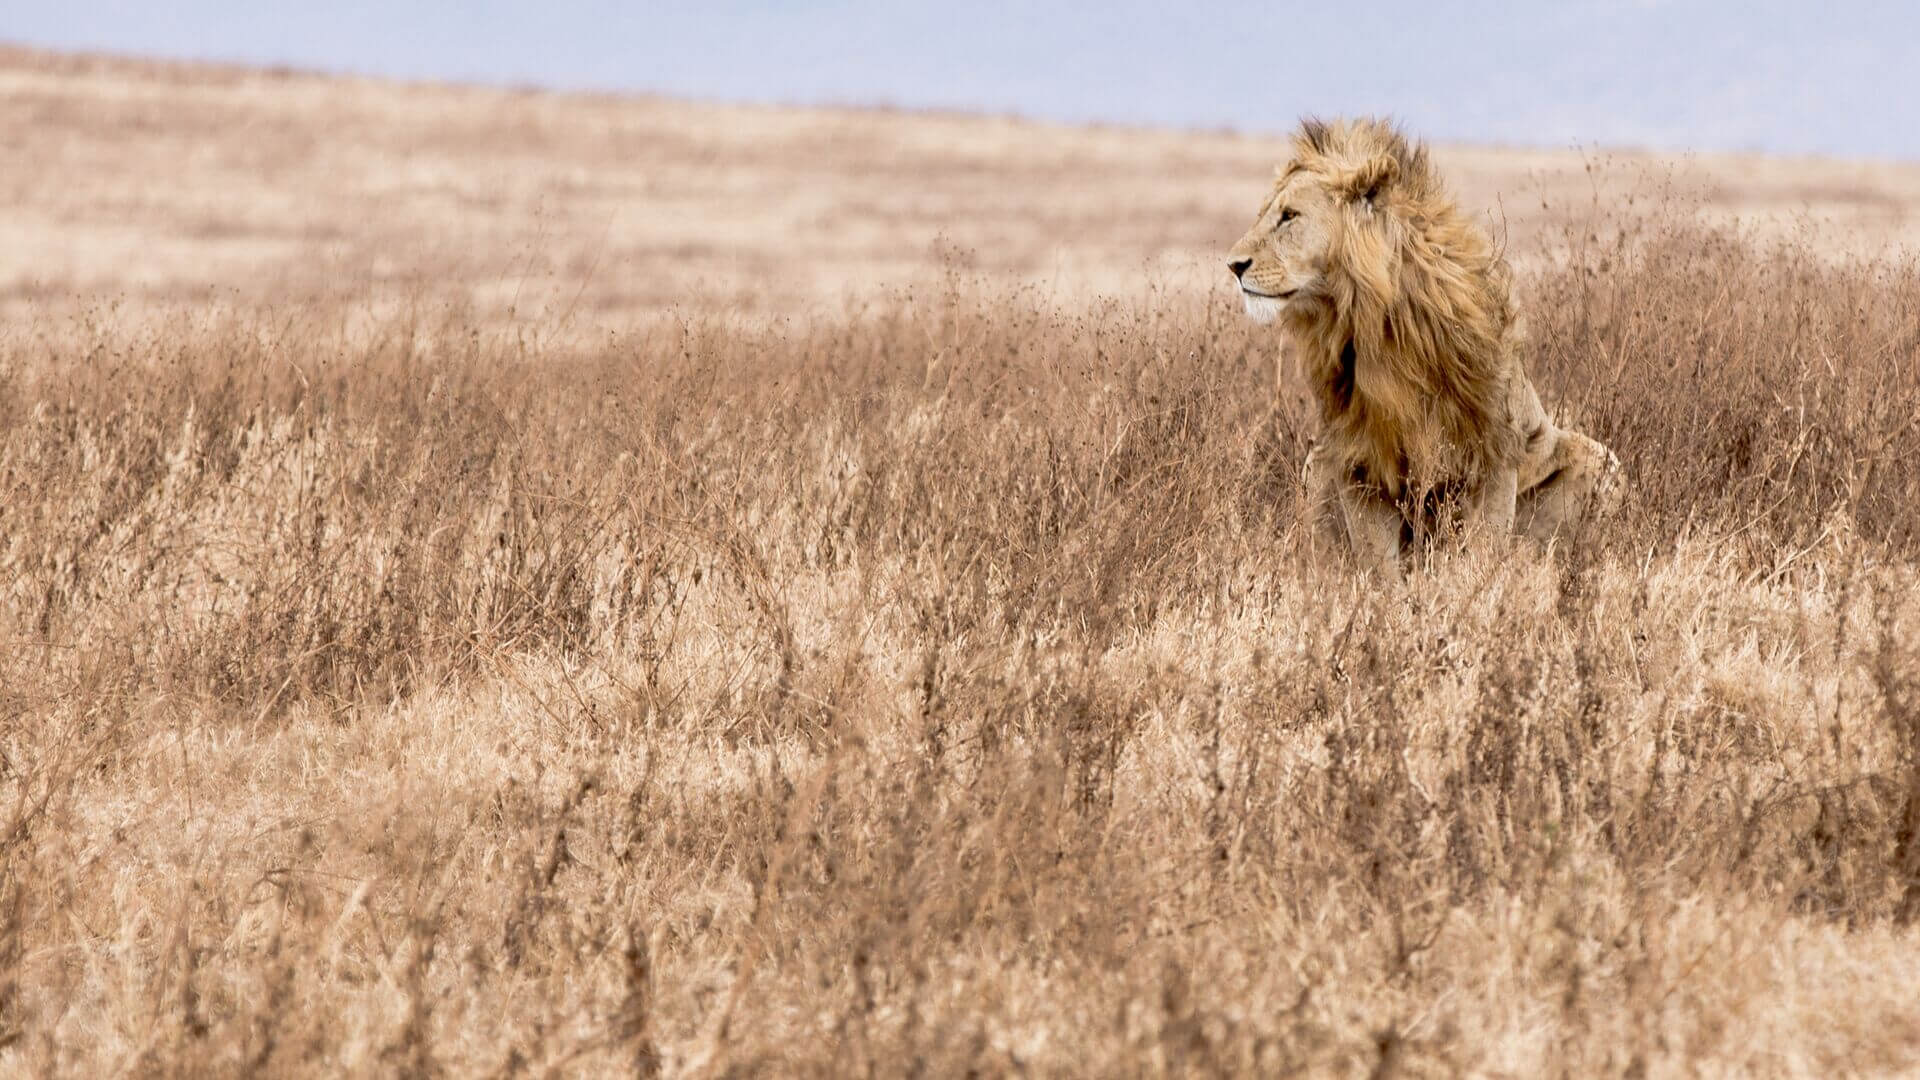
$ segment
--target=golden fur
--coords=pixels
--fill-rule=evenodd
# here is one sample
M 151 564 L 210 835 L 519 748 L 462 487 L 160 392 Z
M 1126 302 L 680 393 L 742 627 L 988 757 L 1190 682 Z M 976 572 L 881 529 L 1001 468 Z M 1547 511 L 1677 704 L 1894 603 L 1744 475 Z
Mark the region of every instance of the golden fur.
M 1467 219 L 1447 194 L 1426 150 L 1381 120 L 1305 123 L 1293 139 L 1294 158 L 1280 173 L 1257 221 L 1228 255 L 1251 316 L 1281 323 L 1319 402 L 1325 428 L 1307 466 L 1313 496 L 1340 504 L 1351 541 L 1363 555 L 1396 564 L 1403 533 L 1424 531 L 1438 502 L 1458 501 L 1477 519 L 1505 532 L 1521 513 L 1528 531 L 1546 538 L 1577 520 L 1596 497 L 1605 496 L 1618 463 L 1603 445 L 1550 423 L 1526 375 L 1508 267 L 1483 230 Z

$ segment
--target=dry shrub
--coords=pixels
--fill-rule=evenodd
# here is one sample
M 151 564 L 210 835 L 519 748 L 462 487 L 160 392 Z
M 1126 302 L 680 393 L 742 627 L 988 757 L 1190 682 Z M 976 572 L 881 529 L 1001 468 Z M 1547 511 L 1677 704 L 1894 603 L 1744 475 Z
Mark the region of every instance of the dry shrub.
M 1543 276 L 1530 296 L 1537 355 L 1533 369 L 1552 393 L 1622 453 L 1637 481 L 1635 505 L 1649 524 L 1641 538 L 1654 539 L 1686 526 L 1739 529 L 1745 555 L 1758 558 L 1783 545 L 1794 551 L 1844 523 L 1907 554 L 1916 544 L 1913 507 L 1920 490 L 1920 460 L 1900 450 L 1914 446 L 1917 418 L 1914 358 L 1920 350 L 1920 284 L 1910 263 L 1833 263 L 1803 245 L 1749 246 L 1735 232 L 1692 228 L 1631 222 L 1614 229 L 1610 244 L 1579 244 L 1564 269 Z
M 1628 462 L 1633 495 L 1623 514 L 1555 554 L 1439 551 L 1400 596 L 1304 550 L 1292 492 L 1307 429 L 1295 398 L 1273 399 L 1271 343 L 1210 297 L 1071 308 L 957 279 L 828 321 L 749 328 L 699 316 L 564 354 L 469 329 L 459 311 L 425 312 L 364 338 L 325 311 L 96 334 L 85 352 L 44 354 L 19 334 L 0 353 L 0 635 L 0 1066 L 21 1072 L 274 1073 L 1006 1074 L 1805 1072 L 1909 1069 L 1918 829 L 1913 499 L 1920 484 L 1920 374 L 1911 268 L 1844 264 L 1672 226 L 1610 246 L 1575 246 L 1530 287 L 1542 386 Z

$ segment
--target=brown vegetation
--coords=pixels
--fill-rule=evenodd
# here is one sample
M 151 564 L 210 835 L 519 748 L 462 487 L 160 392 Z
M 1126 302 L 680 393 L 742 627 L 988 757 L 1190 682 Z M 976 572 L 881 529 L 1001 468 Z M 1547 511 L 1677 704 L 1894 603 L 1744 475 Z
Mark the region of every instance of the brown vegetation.
M 95 299 L 114 299 L 120 321 L 205 302 L 320 306 L 428 297 L 466 304 L 483 323 L 524 322 L 547 334 L 633 328 L 665 310 L 716 311 L 762 320 L 830 313 L 882 286 L 905 287 L 956 255 L 1000 289 L 1035 284 L 1062 301 L 1138 295 L 1149 276 L 1163 287 L 1212 291 L 1221 285 L 1220 253 L 1243 230 L 1289 148 L 1281 136 L 1056 127 L 1000 117 L 831 109 L 773 109 L 373 80 L 0 50 L 0 317 L 74 314 Z M 1872 254 L 1920 242 L 1920 165 L 1708 155 L 1671 160 L 1618 150 L 1597 177 L 1582 152 L 1438 146 L 1435 159 L 1468 208 L 1497 215 L 1524 265 L 1547 230 L 1587 218 L 1592 194 L 1621 203 L 1647 194 L 1638 176 L 1652 171 L 1703 197 L 1687 213 L 1701 225 L 1743 220 L 1769 237 L 1790 234 L 1824 254 Z
M 297 300 L 140 321 L 88 308 L 0 331 L 0 1069 L 23 1074 L 1213 1075 L 1808 1074 L 1892 1072 L 1919 1066 L 1920 746 L 1919 291 L 1912 268 L 1701 228 L 1686 209 L 1568 219 L 1524 281 L 1541 390 L 1624 458 L 1633 496 L 1616 520 L 1558 551 L 1438 551 L 1400 597 L 1301 551 L 1295 477 L 1310 429 L 1300 399 L 1273 400 L 1273 342 L 1222 294 L 1096 302 L 962 272 L 831 319 L 759 325 L 699 312 L 584 343 L 431 299 L 363 321 L 345 300 Z

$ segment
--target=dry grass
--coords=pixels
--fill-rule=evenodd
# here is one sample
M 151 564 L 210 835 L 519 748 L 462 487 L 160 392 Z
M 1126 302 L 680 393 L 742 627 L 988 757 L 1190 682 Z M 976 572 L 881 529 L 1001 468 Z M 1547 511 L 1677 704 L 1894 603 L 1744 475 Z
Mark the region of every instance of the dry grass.
M 1629 508 L 1564 551 L 1439 551 L 1398 598 L 1302 546 L 1293 482 L 1308 430 L 1298 400 L 1273 397 L 1273 345 L 1218 297 L 1186 290 L 1102 304 L 964 269 L 836 318 L 759 325 L 699 312 L 583 343 L 434 296 L 398 312 L 312 298 L 149 320 L 82 306 L 0 330 L 0 1070 L 23 1074 L 1218 1075 L 1839 1075 L 1920 1069 L 1911 1005 L 1920 991 L 1920 574 L 1920 290 L 1912 267 L 1699 228 L 1695 206 L 1656 199 L 1652 214 L 1573 216 L 1528 238 L 1536 378 L 1571 420 L 1615 446 L 1634 478 Z
M 1287 146 L 1276 137 L 1047 126 L 1008 118 L 820 109 L 766 109 L 321 77 L 299 74 L 0 50 L 0 317 L 71 316 L 91 298 L 117 298 L 120 320 L 210 300 L 318 306 L 429 298 L 462 304 L 487 325 L 530 324 L 544 334 L 634 328 L 666 308 L 769 319 L 840 311 L 848 297 L 869 299 L 876 283 L 906 287 L 958 254 L 999 290 L 1036 283 L 1063 302 L 1139 294 L 1146 277 L 1180 290 L 1221 289 L 1220 253 L 1244 230 Z M 1593 196 L 1624 207 L 1650 171 L 1697 195 L 1688 216 L 1701 225 L 1748 220 L 1767 237 L 1790 235 L 1829 256 L 1920 247 L 1920 165 L 1723 155 L 1667 160 L 1630 152 L 1529 151 L 1441 146 L 1437 160 L 1466 203 L 1501 219 L 1521 259 L 1532 260 L 1537 238 L 1590 214 Z M 1278 127 L 1313 103 L 1286 103 Z

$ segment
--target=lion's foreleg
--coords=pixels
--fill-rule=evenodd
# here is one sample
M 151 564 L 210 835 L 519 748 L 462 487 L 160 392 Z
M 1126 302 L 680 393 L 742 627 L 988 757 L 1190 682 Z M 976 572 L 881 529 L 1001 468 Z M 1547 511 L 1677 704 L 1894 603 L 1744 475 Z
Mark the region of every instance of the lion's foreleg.
M 1302 469 L 1303 519 L 1315 544 L 1338 542 L 1346 537 L 1345 523 L 1340 504 L 1341 471 L 1331 448 L 1322 440 L 1309 449 Z
M 1399 509 L 1373 489 L 1348 482 L 1338 488 L 1338 496 L 1352 550 L 1362 564 L 1392 578 L 1400 578 L 1399 559 L 1404 518 Z
M 1504 537 L 1511 533 L 1515 522 L 1518 487 L 1518 473 L 1514 468 L 1499 469 L 1488 477 L 1477 492 L 1468 519 L 1469 531 L 1493 537 Z

